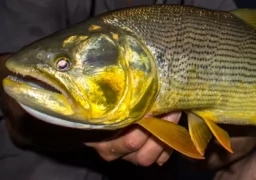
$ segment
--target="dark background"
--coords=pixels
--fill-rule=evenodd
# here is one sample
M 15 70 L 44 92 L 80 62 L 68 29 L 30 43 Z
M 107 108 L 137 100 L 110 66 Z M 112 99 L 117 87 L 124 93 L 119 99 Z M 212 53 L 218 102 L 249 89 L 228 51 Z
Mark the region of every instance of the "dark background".
M 237 4 L 238 8 L 256 8 L 256 1 L 254 0 L 235 0 L 236 4 Z
M 84 153 L 85 151 L 81 149 L 68 154 L 64 153 L 60 153 L 46 154 L 56 161 L 63 163 L 71 164 L 82 168 L 86 167 L 92 169 L 96 169 L 106 175 L 112 180 L 141 180 L 145 179 L 150 180 L 158 180 L 156 179 L 167 180 L 178 179 L 180 180 L 193 179 L 211 180 L 213 176 L 214 172 L 197 171 L 193 168 L 194 164 L 181 157 L 179 153 L 174 152 L 173 156 L 172 156 L 170 161 L 162 167 L 154 166 L 146 168 L 141 167 L 137 167 L 127 162 L 123 161 L 108 163 L 99 158 L 94 157 L 98 157 L 93 149 L 91 153 Z M 256 0 L 234 0 L 239 8 L 256 8 Z M 44 152 L 37 152 L 40 154 L 45 154 Z M 64 158 L 65 162 L 62 162 Z

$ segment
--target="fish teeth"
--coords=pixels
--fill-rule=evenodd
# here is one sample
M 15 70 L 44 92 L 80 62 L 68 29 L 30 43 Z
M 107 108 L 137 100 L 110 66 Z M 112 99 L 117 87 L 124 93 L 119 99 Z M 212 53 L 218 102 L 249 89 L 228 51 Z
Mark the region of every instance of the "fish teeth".
M 13 81 L 18 82 L 25 82 L 17 76 L 10 75 L 7 77 Z

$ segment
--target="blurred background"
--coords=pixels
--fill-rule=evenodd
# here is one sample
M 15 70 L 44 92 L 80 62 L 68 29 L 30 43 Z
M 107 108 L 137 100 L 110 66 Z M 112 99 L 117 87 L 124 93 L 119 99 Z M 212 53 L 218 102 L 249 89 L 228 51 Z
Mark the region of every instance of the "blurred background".
M 254 0 L 235 0 L 236 3 L 239 8 L 256 8 L 256 1 Z

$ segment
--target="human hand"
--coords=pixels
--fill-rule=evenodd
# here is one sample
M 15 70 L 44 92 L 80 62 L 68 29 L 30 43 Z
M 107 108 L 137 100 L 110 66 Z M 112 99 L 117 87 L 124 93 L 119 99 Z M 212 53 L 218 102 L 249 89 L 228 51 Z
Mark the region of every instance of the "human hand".
M 129 127 L 124 134 L 115 139 L 107 141 L 101 142 L 86 143 L 87 146 L 92 147 L 99 153 L 102 158 L 108 161 L 112 161 L 121 158 L 125 160 L 129 161 L 137 165 L 148 166 L 155 163 L 159 165 L 163 165 L 167 161 L 171 155 L 173 150 L 167 146 L 148 132 L 138 125 L 136 125 Z M 163 119 L 177 123 L 179 121 L 181 114 L 180 112 L 175 112 L 170 115 L 161 117 Z
M 110 161 L 120 158 L 127 160 L 131 162 L 145 166 L 151 165 L 155 162 L 161 165 L 166 162 L 169 158 L 172 151 L 171 148 L 166 148 L 163 144 L 153 137 L 149 135 L 149 133 L 145 131 L 141 128 L 137 126 L 132 128 L 122 136 L 114 140 L 102 142 L 94 143 L 88 143 L 86 144 L 96 149 L 103 159 Z M 247 154 L 255 147 L 256 143 L 256 137 L 252 134 L 250 134 L 251 130 L 244 126 L 237 126 L 227 125 L 232 127 L 225 128 L 231 136 L 231 145 L 234 151 L 234 154 L 231 154 L 224 149 L 215 139 L 209 145 L 206 152 L 206 160 L 200 161 L 192 159 L 196 164 L 202 165 L 201 167 L 214 170 L 223 168 L 223 167 L 236 161 L 241 158 Z M 173 119 L 178 122 L 180 115 L 176 118 L 177 113 L 173 113 L 169 118 L 169 120 Z M 161 156 L 157 155 L 163 150 L 163 147 L 169 150 L 167 151 L 165 150 L 163 154 L 166 154 Z M 148 141 L 152 143 L 145 143 L 146 139 L 150 139 Z M 247 133 L 243 136 L 242 132 Z M 245 130 L 241 132 L 241 128 Z
M 256 155 L 255 146 L 256 138 L 251 138 L 251 141 L 254 145 L 254 150 L 253 150 L 245 156 L 244 156 L 236 161 L 235 161 L 228 166 L 220 169 L 216 172 L 214 179 L 215 180 L 224 180 L 228 179 L 237 180 L 252 180 L 256 179 L 256 173 L 255 169 L 256 165 Z M 246 142 L 246 144 L 242 143 L 244 145 L 248 144 Z M 250 143 L 250 141 L 246 141 L 249 143 Z
M 255 126 L 244 126 L 226 125 L 221 126 L 230 133 L 230 140 L 232 149 L 234 153 L 230 153 L 225 150 L 217 141 L 218 140 L 213 140 L 208 146 L 206 153 L 206 157 L 205 161 L 199 161 L 197 162 L 200 166 L 201 167 L 217 171 L 232 165 L 234 163 L 242 159 L 246 156 L 252 151 L 256 148 L 256 137 Z

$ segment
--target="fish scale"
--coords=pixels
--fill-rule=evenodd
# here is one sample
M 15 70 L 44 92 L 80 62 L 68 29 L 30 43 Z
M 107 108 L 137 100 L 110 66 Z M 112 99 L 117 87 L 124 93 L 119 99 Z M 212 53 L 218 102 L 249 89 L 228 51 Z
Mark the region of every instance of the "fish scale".
M 158 5 L 160 6 L 138 7 L 137 9 L 118 11 L 101 17 L 104 22 L 130 31 L 143 41 L 153 54 L 158 68 L 158 73 L 160 81 L 160 91 L 152 111 L 156 114 L 161 114 L 165 111 L 176 109 L 204 108 L 213 111 L 220 111 L 229 114 L 236 112 L 246 113 L 255 111 L 256 102 L 255 98 L 256 82 L 256 34 L 255 30 L 233 15 L 227 12 L 217 12 L 196 8 L 177 6 L 171 6 Z
M 10 76 L 4 79 L 3 83 L 5 91 L 18 102 L 29 113 L 40 120 L 57 125 L 73 128 L 82 129 L 115 130 L 134 124 L 138 124 L 168 146 L 192 158 L 203 159 L 205 150 L 213 135 L 227 151 L 232 152 L 229 135 L 226 131 L 216 124 L 221 123 L 239 125 L 256 125 L 256 10 L 237 10 L 229 12 L 222 12 L 188 6 L 174 5 L 153 5 L 128 8 L 105 13 L 39 40 L 24 48 L 10 58 L 5 65 L 11 71 L 22 76 Z M 168 119 L 173 118 L 172 112 L 178 110 L 187 114 L 188 129 L 170 121 L 166 121 L 155 115 L 163 115 Z M 53 91 L 42 86 L 38 87 L 38 83 L 30 80 L 24 76 L 29 76 L 53 87 L 59 91 Z

